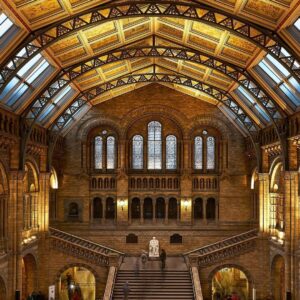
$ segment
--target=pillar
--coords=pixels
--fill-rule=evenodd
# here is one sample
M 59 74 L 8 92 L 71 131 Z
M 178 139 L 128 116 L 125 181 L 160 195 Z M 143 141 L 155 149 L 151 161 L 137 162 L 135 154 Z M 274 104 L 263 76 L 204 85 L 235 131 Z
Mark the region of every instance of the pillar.
M 267 173 L 260 173 L 258 174 L 259 186 L 259 227 L 260 233 L 264 235 L 268 235 L 270 231 L 269 224 L 270 213 L 269 196 L 269 174 Z
M 286 171 L 284 175 L 284 232 L 284 246 L 286 255 L 285 276 L 285 282 L 286 292 L 292 292 L 292 299 L 296 299 L 295 297 L 295 293 L 297 289 L 297 274 L 298 266 L 296 266 L 296 259 L 294 255 L 295 251 L 298 249 L 299 233 L 299 212 L 298 189 L 298 171 Z
M 144 224 L 144 199 L 140 199 L 140 224 Z
M 23 220 L 23 187 L 24 171 L 11 171 L 9 175 L 9 185 L 10 189 L 8 205 L 8 214 L 10 217 L 8 220 L 8 248 L 13 254 L 9 262 L 8 274 L 8 278 L 10 278 L 9 283 L 7 294 L 8 299 L 14 299 L 15 291 L 18 290 L 22 293 L 22 254 L 21 256 L 22 248 L 22 242 Z M 21 300 L 24 296 L 26 295 L 21 295 Z
M 102 218 L 101 223 L 104 224 L 105 224 L 106 218 L 106 200 L 107 199 L 103 198 L 100 200 L 103 201 L 102 204 L 102 209 L 103 207 L 102 212 Z
M 40 172 L 39 177 L 39 186 L 38 207 L 38 220 L 39 230 L 42 232 L 47 232 L 49 227 L 49 205 L 50 185 L 50 173 L 46 172 Z
M 153 198 L 152 200 L 153 212 L 153 216 L 152 223 L 155 224 L 156 222 L 156 199 Z
M 166 199 L 165 197 L 165 223 L 167 226 L 168 222 L 168 211 L 169 199 Z

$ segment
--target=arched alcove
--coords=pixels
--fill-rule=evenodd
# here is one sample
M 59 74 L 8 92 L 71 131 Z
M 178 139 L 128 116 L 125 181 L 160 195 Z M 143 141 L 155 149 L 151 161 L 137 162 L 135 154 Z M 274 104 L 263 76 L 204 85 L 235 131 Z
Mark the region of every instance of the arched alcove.
M 224 266 L 214 271 L 213 273 L 211 285 L 212 289 L 212 300 L 223 299 L 228 299 L 225 297 L 234 296 L 238 299 L 243 300 L 248 300 L 249 298 L 250 287 L 250 283 L 249 279 L 243 270 L 237 266 Z
M 271 274 L 272 292 L 274 300 L 280 300 L 285 299 L 285 263 L 284 258 L 280 255 L 276 255 L 273 259 L 271 267 Z
M 36 291 L 37 285 L 37 264 L 35 258 L 32 254 L 27 254 L 23 257 L 22 262 L 22 296 L 24 296 L 24 300 L 28 298 L 26 297 L 34 291 Z
M 72 266 L 62 272 L 60 276 L 58 285 L 59 291 L 59 300 L 80 299 L 85 299 L 94 300 L 96 296 L 96 280 L 94 274 L 88 269 L 84 267 L 80 266 Z

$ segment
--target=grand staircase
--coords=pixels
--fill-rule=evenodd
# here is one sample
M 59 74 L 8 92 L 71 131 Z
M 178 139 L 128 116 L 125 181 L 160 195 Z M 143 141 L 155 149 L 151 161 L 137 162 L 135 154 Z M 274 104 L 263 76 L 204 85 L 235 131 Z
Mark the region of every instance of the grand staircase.
M 194 299 L 194 295 L 191 277 L 182 257 L 173 257 L 167 258 L 166 267 L 164 271 L 160 271 L 160 265 L 158 261 L 150 262 L 149 261 L 145 267 L 138 268 L 135 262 L 138 258 L 126 257 L 117 275 L 113 293 L 113 300 L 124 299 L 123 290 L 123 285 L 128 280 L 130 289 L 129 299 L 137 299 L 141 300 L 146 299 L 156 300 L 169 299 L 175 299 L 190 300 Z
M 112 254 L 119 256 L 121 261 L 124 253 L 116 250 L 85 239 L 63 231 L 53 228 L 49 228 L 49 233 L 51 241 L 51 247 L 63 252 L 73 256 L 81 258 L 98 265 L 109 265 L 109 256 Z
M 231 237 L 217 242 L 200 248 L 195 249 L 191 251 L 184 253 L 184 257 L 188 260 L 188 257 L 193 256 L 197 261 L 198 266 L 202 267 L 213 264 L 221 260 L 243 254 L 251 251 L 255 249 L 255 243 L 258 236 L 258 231 L 255 229 Z

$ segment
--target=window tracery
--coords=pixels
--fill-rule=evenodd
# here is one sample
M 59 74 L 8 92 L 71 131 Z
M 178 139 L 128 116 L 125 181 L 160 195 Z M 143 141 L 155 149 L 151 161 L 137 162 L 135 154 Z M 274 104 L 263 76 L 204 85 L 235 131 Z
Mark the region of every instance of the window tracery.
M 201 136 L 196 136 L 194 139 L 194 168 L 198 170 L 202 170 L 203 168 L 203 140 Z
M 166 139 L 166 169 L 171 170 L 173 170 L 177 168 L 177 140 L 176 136 L 172 135 L 168 135 Z
M 161 125 L 158 121 L 153 121 L 148 124 L 148 169 L 151 169 L 155 170 L 163 168 L 162 167 L 162 148 L 161 129 Z
M 135 135 L 132 140 L 132 165 L 133 169 L 143 169 L 143 137 L 140 135 Z
M 115 138 L 113 136 L 109 136 L 107 139 L 107 169 L 114 169 L 115 167 Z

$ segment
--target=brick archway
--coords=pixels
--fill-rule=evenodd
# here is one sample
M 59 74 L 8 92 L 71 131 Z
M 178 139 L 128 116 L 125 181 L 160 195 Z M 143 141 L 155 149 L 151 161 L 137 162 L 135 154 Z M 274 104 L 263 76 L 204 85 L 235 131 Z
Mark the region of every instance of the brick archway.
M 255 286 L 252 275 L 251 274 L 245 267 L 238 264 L 222 264 L 224 265 L 220 265 L 215 268 L 210 272 L 208 277 L 209 287 L 210 296 L 211 296 L 212 290 L 212 282 L 214 277 L 217 272 L 225 268 L 234 268 L 239 270 L 244 273 L 247 279 L 248 283 L 248 299 L 251 299 L 251 292 Z

